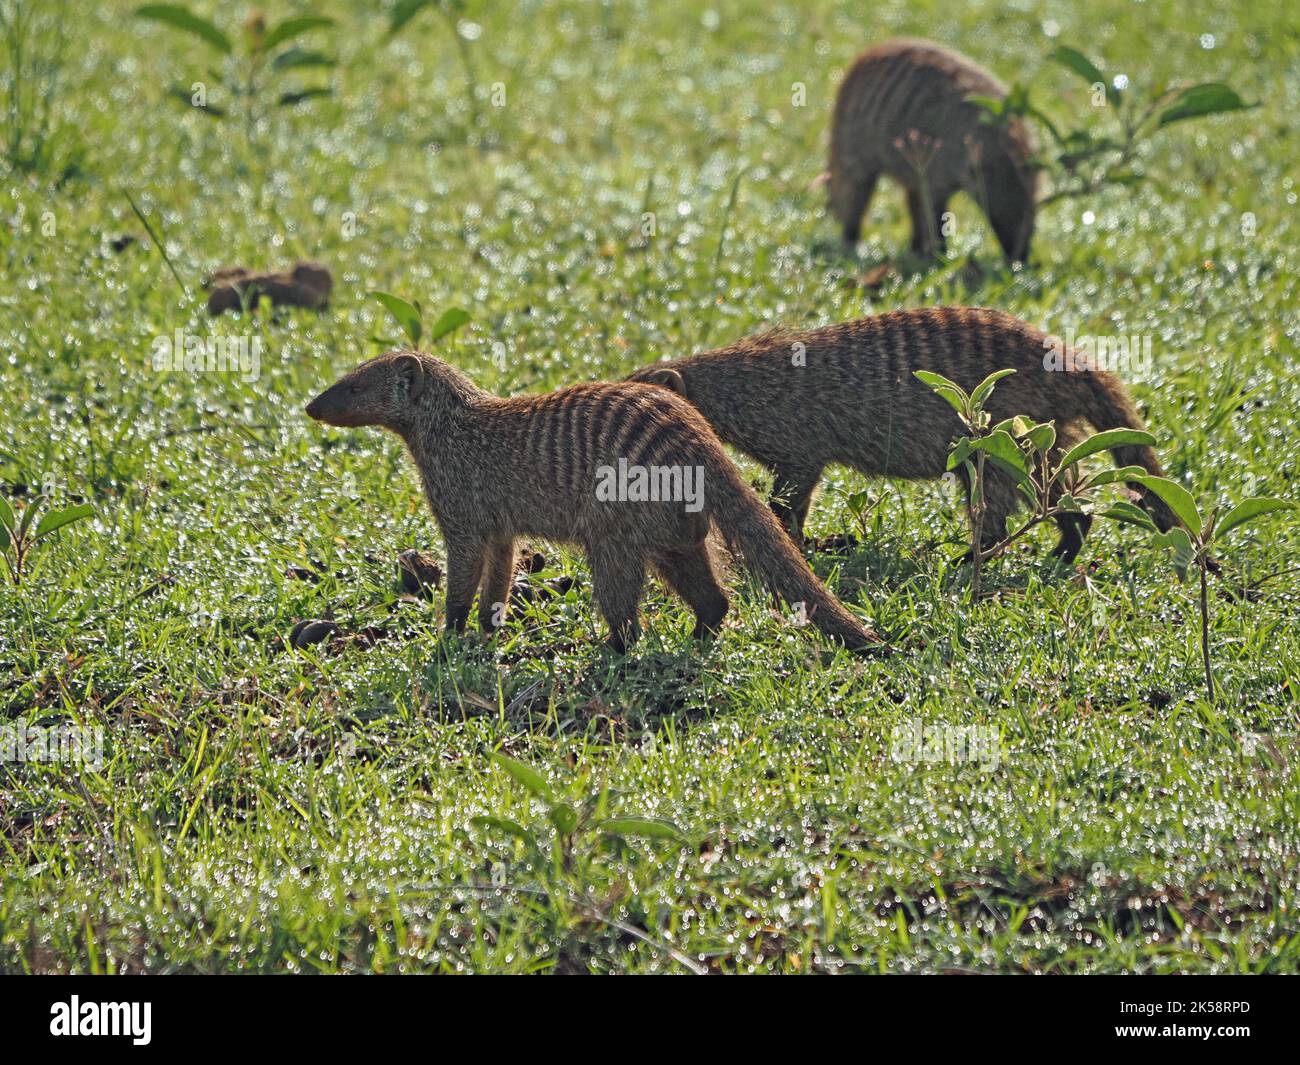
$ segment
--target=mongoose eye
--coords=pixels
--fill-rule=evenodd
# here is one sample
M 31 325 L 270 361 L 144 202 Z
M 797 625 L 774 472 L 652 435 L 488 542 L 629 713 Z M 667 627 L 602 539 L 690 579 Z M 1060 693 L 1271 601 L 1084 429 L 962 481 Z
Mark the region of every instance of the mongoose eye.
M 366 386 L 362 383 L 358 382 L 351 385 L 349 390 L 351 394 L 360 394 L 366 390 Z

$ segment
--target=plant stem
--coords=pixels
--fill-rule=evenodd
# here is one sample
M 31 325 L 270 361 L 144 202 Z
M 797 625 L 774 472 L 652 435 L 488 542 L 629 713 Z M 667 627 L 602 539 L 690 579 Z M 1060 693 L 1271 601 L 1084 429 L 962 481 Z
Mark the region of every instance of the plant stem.
M 971 593 L 972 604 L 977 602 L 980 593 L 982 564 L 984 555 L 982 534 L 984 514 L 984 470 L 985 454 L 981 451 L 976 454 L 975 484 L 972 489 L 972 555 L 973 567 Z
M 1208 573 L 1205 554 L 1202 552 L 1198 554 L 1198 565 L 1200 581 L 1201 644 L 1206 686 L 1210 703 L 1215 702 L 1215 690 L 1211 664 L 1209 641 Z

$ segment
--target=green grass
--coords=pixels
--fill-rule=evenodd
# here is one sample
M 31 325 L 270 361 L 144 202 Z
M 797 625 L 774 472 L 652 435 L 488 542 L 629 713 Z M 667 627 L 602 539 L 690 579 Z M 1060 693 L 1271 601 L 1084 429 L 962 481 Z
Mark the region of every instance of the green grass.
M 339 56 L 334 97 L 280 112 L 253 130 L 184 110 L 166 91 L 207 77 L 208 54 L 172 32 L 135 23 L 125 2 L 79 10 L 57 108 L 85 148 L 79 173 L 10 175 L 0 194 L 0 394 L 5 397 L 0 482 L 94 501 L 98 515 L 37 548 L 27 582 L 0 595 L 0 719 L 103 728 L 103 767 L 0 764 L 0 969 L 12 971 L 810 971 L 1293 972 L 1300 968 L 1299 610 L 1300 522 L 1270 519 L 1235 536 L 1211 600 L 1219 702 L 1203 697 L 1194 594 L 1135 530 L 1100 524 L 1070 574 L 1046 565 L 1047 532 L 986 574 L 997 595 L 972 607 L 951 564 L 966 532 L 956 499 L 940 485 L 887 483 L 834 472 L 814 509 L 813 534 L 860 533 L 861 548 L 814 561 L 841 597 L 906 647 L 891 660 L 863 662 L 789 626 L 746 584 L 716 645 L 696 647 L 684 607 L 657 591 L 645 603 L 646 638 L 626 661 L 605 655 L 580 560 L 543 544 L 552 568 L 577 577 L 577 592 L 520 615 L 495 645 L 440 635 L 441 603 L 400 599 L 392 559 L 411 545 L 442 551 L 399 442 L 376 431 L 326 432 L 301 415 L 304 401 L 398 333 L 368 289 L 470 310 L 474 322 L 435 348 L 485 386 L 509 394 L 608 376 L 780 322 L 805 326 L 936 301 L 989 303 L 1058 332 L 1135 332 L 1154 336 L 1153 372 L 1132 384 L 1171 472 L 1207 503 L 1298 493 L 1295 113 L 1300 87 L 1300 33 L 1280 4 L 849 4 L 524 3 L 470 13 L 482 126 L 468 138 L 465 68 L 444 23 L 426 12 L 389 43 L 382 17 L 323 0 L 341 26 L 314 40 Z M 1087 106 L 1086 89 L 1044 56 L 1069 41 L 1139 82 L 1227 80 L 1260 109 L 1167 130 L 1144 159 L 1163 183 L 1052 208 L 1039 223 L 1034 270 L 1006 274 L 971 204 L 961 203 L 955 263 L 868 293 L 844 283 L 906 242 L 901 194 L 878 197 L 858 262 L 841 255 L 816 190 L 838 72 L 868 43 L 894 33 L 926 34 L 957 46 L 1005 77 L 1029 79 L 1057 117 Z M 197 281 L 225 263 L 276 267 L 306 255 L 331 264 L 337 287 L 328 313 L 208 321 Z M 682 839 L 645 839 L 586 830 L 557 839 L 546 809 L 490 758 L 496 750 L 537 768 L 562 802 L 600 794 L 606 813 L 669 818 Z M 265 343 L 260 377 L 152 372 L 152 339 L 179 329 L 202 336 L 253 333 Z M 893 760 L 891 735 L 911 722 L 997 730 L 1000 765 Z M 388 631 L 377 644 L 282 650 L 294 621 L 317 616 Z M 185 297 L 130 208 L 128 191 L 164 241 Z M 858 530 L 846 500 L 864 487 L 879 506 Z M 519 822 L 536 846 L 474 820 L 486 816 Z M 319 583 L 285 577 L 290 565 L 319 568 Z M 1278 571 L 1248 599 L 1230 589 Z M 970 254 L 988 275 L 968 288 Z M 643 211 L 657 234 L 639 249 Z

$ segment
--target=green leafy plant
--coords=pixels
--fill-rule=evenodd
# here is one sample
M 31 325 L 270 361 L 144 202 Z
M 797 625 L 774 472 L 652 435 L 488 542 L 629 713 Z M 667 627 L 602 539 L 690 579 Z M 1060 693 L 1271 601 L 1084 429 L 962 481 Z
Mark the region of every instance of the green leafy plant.
M 1250 497 L 1223 513 L 1216 506 L 1206 518 L 1201 514 L 1191 493 L 1176 481 L 1143 473 L 1131 478 L 1165 502 L 1184 525 L 1161 533 L 1144 510 L 1127 502 L 1116 503 L 1104 516 L 1136 525 L 1149 531 L 1158 543 L 1170 549 L 1175 570 L 1180 580 L 1186 580 L 1193 566 L 1197 570 L 1199 583 L 1200 634 L 1205 684 L 1210 702 L 1216 698 L 1211 656 L 1208 576 L 1217 569 L 1211 550 L 1227 533 L 1260 517 L 1280 511 L 1297 509 L 1291 501 L 1270 497 Z
M 951 405 L 970 435 L 954 440 L 947 463 L 948 471 L 965 470 L 970 488 L 972 598 L 978 597 L 983 563 L 997 557 L 1037 525 L 1067 514 L 1092 517 L 1085 508 L 1098 488 L 1118 482 L 1139 482 L 1146 471 L 1136 466 L 1107 469 L 1085 476 L 1076 469 L 1078 463 L 1096 453 L 1118 447 L 1152 445 L 1156 439 L 1145 431 L 1126 429 L 1107 430 L 1086 438 L 1053 461 L 1057 435 L 1053 422 L 1036 423 L 1020 415 L 993 424 L 985 406 L 999 380 L 1014 372 L 1013 368 L 992 372 L 970 394 L 942 374 L 915 370 L 915 376 Z M 985 548 L 984 541 L 986 463 L 990 462 L 1013 479 L 1028 505 L 1028 516 L 1015 530 L 995 529 L 998 539 Z
M 38 496 L 16 513 L 9 502 L 0 496 L 0 555 L 4 560 L 11 582 L 16 586 L 21 583 L 28 557 L 36 543 L 61 529 L 94 513 L 92 504 L 79 504 L 63 509 L 47 509 L 37 522 L 36 517 L 49 502 L 46 496 Z
M 1234 89 L 1224 83 L 1204 83 L 1187 87 L 1161 86 L 1145 94 L 1119 78 L 1109 78 L 1082 52 L 1067 46 L 1058 46 L 1049 57 L 1087 82 L 1112 121 L 1101 131 L 1082 126 L 1067 128 L 1057 123 L 1031 101 L 1028 87 L 1016 82 L 1004 98 L 972 97 L 972 102 L 984 108 L 986 121 L 1003 125 L 1018 117 L 1032 120 L 1045 129 L 1051 142 L 1035 159 L 1035 165 L 1051 174 L 1053 189 L 1039 203 L 1040 207 L 1061 199 L 1087 196 L 1107 186 L 1134 186 L 1148 177 L 1139 165 L 1140 152 L 1146 143 L 1163 129 L 1177 122 L 1259 106 L 1246 103 Z
M 634 924 L 610 915 L 608 907 L 595 904 L 590 891 L 592 884 L 607 883 L 605 855 L 617 855 L 631 846 L 631 839 L 670 845 L 680 849 L 686 842 L 678 826 L 665 819 L 639 815 L 611 813 L 610 803 L 623 793 L 606 787 L 584 792 L 579 780 L 562 789 L 555 789 L 537 769 L 495 752 L 491 760 L 543 806 L 542 816 L 523 822 L 489 814 L 472 818 L 470 823 L 489 839 L 509 841 L 498 853 L 501 859 L 492 879 L 499 890 L 531 892 L 543 896 L 558 913 L 573 912 L 581 921 L 602 923 L 656 947 L 693 972 L 704 972 L 698 963 Z M 511 866 L 540 879 L 541 888 L 531 888 L 508 881 Z
M 545 817 L 528 825 L 496 816 L 480 816 L 471 820 L 481 830 L 500 833 L 521 841 L 531 857 L 557 874 L 572 869 L 579 850 L 618 838 L 634 837 L 682 842 L 682 834 L 675 824 L 665 819 L 633 815 L 610 816 L 609 803 L 614 794 L 604 787 L 579 798 L 556 792 L 538 771 L 523 763 L 495 752 L 491 760 L 545 806 Z
M 409 302 L 392 294 L 380 291 L 373 291 L 368 294 L 384 307 L 399 325 L 409 340 L 411 347 L 418 348 L 423 337 L 431 344 L 435 343 L 472 320 L 470 314 L 462 308 L 454 307 L 446 309 L 426 332 L 420 301 Z M 382 343 L 390 343 L 379 338 L 373 338 Z
M 136 17 L 165 25 L 198 39 L 219 57 L 223 68 L 213 71 L 214 78 L 239 104 L 249 129 L 263 112 L 261 104 L 270 80 L 294 71 L 331 69 L 337 61 L 326 54 L 291 43 L 306 34 L 333 26 L 334 20 L 326 16 L 307 14 L 295 16 L 269 27 L 261 13 L 254 10 L 245 23 L 239 48 L 229 35 L 213 23 L 180 5 L 152 4 L 137 8 Z M 326 86 L 296 87 L 285 86 L 275 98 L 275 107 L 287 107 L 315 97 L 329 95 L 331 90 Z M 209 101 L 195 89 L 178 86 L 171 91 L 173 96 L 213 117 L 224 118 L 229 112 L 224 108 Z

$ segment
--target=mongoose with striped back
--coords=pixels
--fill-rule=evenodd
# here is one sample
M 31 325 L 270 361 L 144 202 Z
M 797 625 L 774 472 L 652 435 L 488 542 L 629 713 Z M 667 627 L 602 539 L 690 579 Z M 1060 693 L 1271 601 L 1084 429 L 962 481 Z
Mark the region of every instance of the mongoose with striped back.
M 998 382 L 986 407 L 994 422 L 1021 414 L 1038 422 L 1055 421 L 1058 435 L 1055 458 L 1080 438 L 1086 423 L 1098 430 L 1142 427 L 1142 421 L 1119 377 L 1100 369 L 1052 372 L 1048 356 L 1061 349 L 1050 336 L 1004 312 L 987 308 L 937 307 L 900 310 L 804 332 L 771 332 L 745 338 L 727 347 L 643 367 L 628 378 L 662 386 L 690 400 L 724 441 L 766 465 L 774 473 L 773 510 L 799 544 L 813 493 L 827 464 L 840 463 L 870 475 L 920 479 L 943 476 L 952 442 L 967 432 L 951 407 L 914 376 L 915 369 L 939 372 L 970 391 L 992 371 L 1010 367 L 1018 371 Z M 1022 497 L 1010 476 L 989 465 L 986 480 L 985 548 L 997 541 Z M 1073 514 L 1058 518 L 1062 536 L 1053 554 L 1069 561 L 1079 552 L 1091 519 Z M 1151 447 L 1115 448 L 1114 459 L 1161 476 L 1160 463 Z M 1163 502 L 1147 492 L 1141 501 L 1161 530 L 1177 523 Z M 1083 356 L 1064 351 L 1062 364 L 1078 368 L 1087 364 Z
M 830 205 L 848 244 L 857 243 L 863 218 L 881 174 L 890 175 L 905 187 L 912 226 L 912 250 L 929 255 L 945 250 L 944 216 L 950 197 L 963 190 L 983 209 L 1008 260 L 1026 259 L 1035 222 L 1037 174 L 1030 161 L 1035 148 L 1030 129 L 1017 117 L 1002 128 L 981 120 L 982 110 L 969 97 L 1005 98 L 1006 90 L 992 75 L 963 56 L 923 39 L 894 39 L 868 50 L 851 65 L 838 91 L 831 127 L 828 179 Z
M 712 430 L 691 404 L 659 387 L 634 383 L 584 383 L 547 394 L 502 398 L 483 390 L 446 363 L 423 353 L 394 351 L 361 364 L 306 406 L 307 415 L 335 427 L 381 426 L 402 437 L 421 475 L 427 501 L 444 537 L 447 555 L 446 628 L 462 632 L 478 590 L 480 626 L 490 633 L 502 623 L 515 568 L 515 542 L 521 535 L 580 545 L 589 560 L 594 597 L 610 628 L 609 645 L 622 652 L 635 640 L 646 569 L 650 566 L 694 610 L 697 638 L 717 631 L 729 606 L 706 545 L 710 527 L 716 526 L 729 546 L 782 600 L 801 605 L 807 621 L 852 649 L 869 649 L 883 644 L 819 582 L 775 518 L 734 467 Z M 614 470 L 668 474 L 646 497 L 644 478 L 629 477 L 621 492 L 609 492 Z M 686 478 L 695 482 L 694 502 L 681 499 Z

